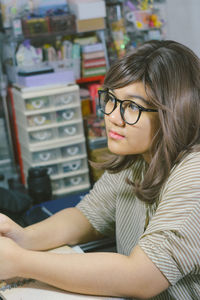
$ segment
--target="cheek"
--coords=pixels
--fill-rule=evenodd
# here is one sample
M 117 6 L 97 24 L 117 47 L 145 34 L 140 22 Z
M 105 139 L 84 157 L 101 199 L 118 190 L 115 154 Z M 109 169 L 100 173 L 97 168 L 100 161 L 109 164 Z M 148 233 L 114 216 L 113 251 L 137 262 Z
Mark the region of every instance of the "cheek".
M 147 116 L 143 115 L 138 123 L 132 126 L 130 125 L 126 125 L 124 129 L 125 134 L 125 138 L 124 140 L 116 141 L 112 141 L 114 140 L 108 138 L 108 147 L 111 152 L 122 155 L 133 154 L 141 154 L 145 153 L 149 151 L 151 146 L 153 136 L 154 136 L 157 129 L 157 122 L 152 118 L 148 115 Z M 109 117 L 105 115 L 105 122 L 106 128 L 109 127 Z
M 107 130 L 108 125 L 107 127 L 109 120 L 108 118 L 110 118 L 106 115 L 104 115 L 104 122 L 106 130 Z
M 154 122 L 149 118 L 143 118 L 139 123 L 134 126 L 134 128 L 129 128 L 128 137 L 127 141 L 132 149 L 134 148 L 138 153 L 143 153 L 149 150 L 150 149 L 153 137 L 155 134 L 156 130 L 154 124 Z
M 144 127 L 135 127 L 134 130 L 130 131 L 129 132 L 127 141 L 130 145 L 131 146 L 140 153 L 148 150 L 150 146 L 152 138 L 151 137 L 151 131 L 150 127 L 146 126 L 144 130 Z

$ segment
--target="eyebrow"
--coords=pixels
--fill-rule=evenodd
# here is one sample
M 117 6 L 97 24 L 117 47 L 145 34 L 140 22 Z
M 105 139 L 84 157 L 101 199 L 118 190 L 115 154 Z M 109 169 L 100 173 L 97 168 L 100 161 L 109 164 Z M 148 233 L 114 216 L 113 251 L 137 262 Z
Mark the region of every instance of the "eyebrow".
M 139 95 L 133 94 L 127 94 L 125 98 L 128 100 L 132 100 L 128 98 L 137 98 L 143 101 L 146 105 L 150 105 L 149 101 L 146 100 L 146 99 Z M 116 96 L 114 90 L 110 89 L 109 89 L 114 95 L 115 96 Z

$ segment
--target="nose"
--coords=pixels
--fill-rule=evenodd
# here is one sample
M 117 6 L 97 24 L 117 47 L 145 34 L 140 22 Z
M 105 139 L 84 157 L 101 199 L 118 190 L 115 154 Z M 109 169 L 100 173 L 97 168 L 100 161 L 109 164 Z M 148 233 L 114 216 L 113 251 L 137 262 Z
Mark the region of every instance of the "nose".
M 116 125 L 119 126 L 124 126 L 125 123 L 123 119 L 122 118 L 120 111 L 120 105 L 117 105 L 117 106 L 113 112 L 108 116 L 110 121 L 111 122 Z

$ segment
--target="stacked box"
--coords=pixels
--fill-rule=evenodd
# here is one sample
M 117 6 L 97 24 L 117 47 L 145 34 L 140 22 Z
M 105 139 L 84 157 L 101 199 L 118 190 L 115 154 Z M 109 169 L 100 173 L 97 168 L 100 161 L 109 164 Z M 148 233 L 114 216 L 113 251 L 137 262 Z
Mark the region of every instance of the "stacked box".
M 106 61 L 104 49 L 104 45 L 101 43 L 94 43 L 96 44 L 91 44 L 83 46 L 82 47 L 82 77 L 89 77 L 93 76 L 104 75 L 106 72 Z

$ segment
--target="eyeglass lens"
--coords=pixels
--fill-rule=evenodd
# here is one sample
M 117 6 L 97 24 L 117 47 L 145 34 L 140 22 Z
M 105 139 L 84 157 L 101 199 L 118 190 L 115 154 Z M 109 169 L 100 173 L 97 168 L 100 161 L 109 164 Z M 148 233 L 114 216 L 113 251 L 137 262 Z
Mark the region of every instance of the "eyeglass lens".
M 135 123 L 138 119 L 140 112 L 138 106 L 131 101 L 127 100 L 123 101 L 121 109 L 122 116 L 125 122 L 130 123 Z M 119 104 L 116 99 L 113 95 L 107 92 L 104 92 L 100 94 L 100 106 L 103 113 L 107 114 L 111 114 L 114 110 Z

